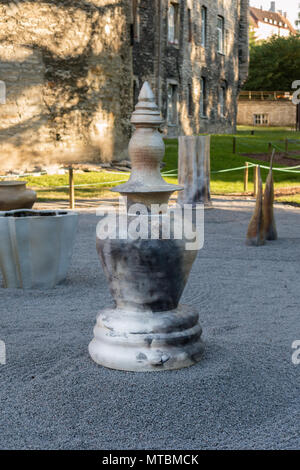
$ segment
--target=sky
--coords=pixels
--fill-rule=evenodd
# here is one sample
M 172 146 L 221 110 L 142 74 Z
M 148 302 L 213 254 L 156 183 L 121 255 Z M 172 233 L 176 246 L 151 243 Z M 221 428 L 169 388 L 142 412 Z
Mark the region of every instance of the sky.
M 298 4 L 300 4 L 300 0 L 275 0 L 275 7 L 276 11 L 280 10 L 285 11 L 287 12 L 287 16 L 290 21 L 294 27 L 294 22 L 297 18 L 298 11 Z M 259 8 L 262 6 L 264 10 L 269 10 L 270 6 L 271 0 L 250 0 L 250 6 L 257 7 L 255 8 Z

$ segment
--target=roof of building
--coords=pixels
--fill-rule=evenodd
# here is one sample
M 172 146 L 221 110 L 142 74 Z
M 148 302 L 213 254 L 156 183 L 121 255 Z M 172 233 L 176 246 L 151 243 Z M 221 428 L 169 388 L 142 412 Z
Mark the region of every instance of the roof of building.
M 293 27 L 289 20 L 283 15 L 279 12 L 268 11 L 253 7 L 250 7 L 250 24 L 254 27 L 258 27 L 258 22 L 262 22 L 270 24 L 275 25 L 280 28 L 289 29 L 291 33 L 296 34 L 296 30 Z

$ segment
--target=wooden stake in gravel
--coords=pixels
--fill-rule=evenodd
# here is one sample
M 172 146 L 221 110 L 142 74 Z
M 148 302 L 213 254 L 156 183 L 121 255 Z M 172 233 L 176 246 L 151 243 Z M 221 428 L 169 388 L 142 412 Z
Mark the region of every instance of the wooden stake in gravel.
M 272 144 L 270 141 L 268 144 L 268 153 L 271 153 L 272 151 Z
M 260 173 L 260 168 L 261 167 L 257 166 L 257 173 L 258 189 L 257 193 L 255 210 L 248 227 L 246 243 L 248 245 L 255 246 L 259 246 L 265 243 L 264 229 L 263 212 L 263 202 L 262 185 L 262 181 Z
M 263 205 L 264 232 L 266 240 L 277 240 L 278 237 L 275 223 L 273 206 L 274 200 L 274 185 L 272 169 L 274 156 L 275 154 L 275 149 L 274 149 L 271 157 L 270 164 L 270 168 L 266 182 L 264 194 Z
M 288 139 L 285 139 L 285 153 L 288 154 L 288 149 L 289 143 Z
M 254 190 L 253 194 L 255 198 L 256 197 L 258 192 L 258 183 L 259 185 L 258 178 L 258 170 L 259 166 L 257 164 L 254 168 L 253 166 L 253 180 L 254 186 Z

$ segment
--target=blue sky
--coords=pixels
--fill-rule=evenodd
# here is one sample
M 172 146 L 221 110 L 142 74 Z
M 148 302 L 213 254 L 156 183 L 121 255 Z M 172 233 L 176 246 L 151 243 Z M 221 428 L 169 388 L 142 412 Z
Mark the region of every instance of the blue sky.
M 276 11 L 279 10 L 286 11 L 288 14 L 288 18 L 294 26 L 294 22 L 297 17 L 298 9 L 298 5 L 300 2 L 300 0 L 275 0 L 276 7 Z M 250 5 L 259 8 L 262 6 L 264 10 L 269 10 L 270 6 L 271 0 L 250 0 Z

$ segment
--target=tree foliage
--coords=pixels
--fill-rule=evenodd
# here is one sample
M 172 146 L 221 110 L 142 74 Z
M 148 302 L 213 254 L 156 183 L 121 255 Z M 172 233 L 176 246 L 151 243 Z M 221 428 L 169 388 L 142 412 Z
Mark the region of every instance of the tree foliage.
M 251 43 L 250 53 L 249 76 L 244 88 L 245 90 L 262 91 L 292 91 L 291 85 L 293 81 L 300 80 L 300 34 L 296 36 L 280 37 L 274 36 L 270 39 L 256 44 Z

